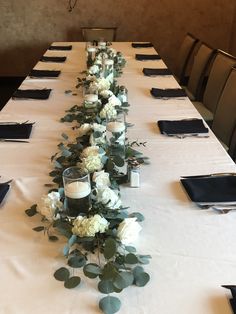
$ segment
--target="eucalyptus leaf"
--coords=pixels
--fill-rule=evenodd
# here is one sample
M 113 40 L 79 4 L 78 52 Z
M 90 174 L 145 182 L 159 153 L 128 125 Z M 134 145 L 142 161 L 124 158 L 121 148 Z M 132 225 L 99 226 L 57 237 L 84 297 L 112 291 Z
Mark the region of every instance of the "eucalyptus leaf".
M 124 159 L 120 156 L 118 155 L 113 158 L 113 162 L 119 167 L 120 167 L 124 166 Z
M 115 278 L 115 277 L 117 274 L 117 269 L 114 264 L 109 262 L 109 263 L 106 264 L 103 269 L 102 273 L 103 274 L 99 277 L 104 280 L 111 279 Z
M 130 253 L 135 253 L 136 252 L 136 248 L 132 246 L 125 246 L 125 250 Z
M 137 212 L 134 212 L 130 214 L 129 217 L 136 217 L 138 222 L 141 222 L 145 220 L 145 218 L 141 213 Z
M 37 204 L 33 204 L 35 205 L 32 205 L 29 209 L 25 210 L 25 213 L 30 217 L 35 216 L 33 215 L 37 214 Z
M 116 249 L 117 245 L 115 240 L 111 238 L 107 238 L 109 239 L 106 239 L 104 249 L 104 253 L 103 253 L 105 258 L 108 259 L 112 258 L 115 254 L 116 253 Z
M 65 246 L 64 246 L 63 250 L 63 254 L 64 256 L 68 256 L 69 252 L 70 249 L 68 245 L 67 245 Z
M 68 259 L 68 264 L 70 267 L 77 268 L 83 267 L 86 263 L 86 260 L 84 256 L 82 255 L 78 255 L 80 256 L 73 256 Z
M 99 303 L 99 308 L 104 312 L 102 313 L 109 314 L 113 314 L 119 311 L 121 306 L 121 304 L 120 300 L 116 297 L 111 296 L 107 296 L 103 298 L 102 298 Z
M 77 236 L 73 234 L 70 238 L 68 242 L 69 246 L 72 246 L 75 242 L 76 244 Z
M 138 263 L 138 259 L 135 254 L 131 253 L 130 253 L 126 255 L 125 258 L 125 263 L 128 264 L 136 264 Z
M 35 230 L 33 231 L 40 232 L 42 231 L 46 228 L 43 226 L 38 226 L 32 229 Z
M 54 242 L 58 241 L 59 239 L 57 236 L 51 235 L 48 237 L 49 241 Z
M 129 272 L 124 272 L 126 271 L 118 273 L 113 282 L 114 286 L 119 289 L 123 289 L 133 284 L 134 278 L 133 274 Z
M 93 131 L 93 136 L 94 138 L 98 138 L 102 136 L 104 134 L 102 132 L 96 131 L 94 133 Z
M 59 268 L 54 274 L 55 279 L 59 281 L 65 281 L 69 278 L 70 274 L 69 270 L 67 268 L 63 267 L 61 268 Z
M 76 287 L 80 284 L 81 280 L 81 278 L 77 276 L 72 276 L 74 277 L 71 277 L 64 282 L 65 289 L 66 288 L 71 289 Z
M 102 273 L 101 269 L 98 265 L 94 263 L 89 263 L 91 264 L 86 264 L 83 269 L 83 271 L 85 275 L 86 276 L 90 278 L 95 278 Z
M 134 278 L 134 284 L 139 287 L 143 287 L 144 286 L 149 282 L 150 278 L 149 274 L 145 272 L 141 272 L 137 274 L 136 274 Z
M 69 140 L 67 139 L 69 138 L 67 134 L 63 133 L 61 135 L 65 140 Z
M 137 257 L 140 263 L 143 264 L 149 264 L 149 259 L 152 257 L 149 255 L 137 255 Z
M 114 288 L 113 284 L 111 280 L 101 280 L 98 284 L 98 290 L 102 293 L 107 294 L 112 293 L 114 292 Z

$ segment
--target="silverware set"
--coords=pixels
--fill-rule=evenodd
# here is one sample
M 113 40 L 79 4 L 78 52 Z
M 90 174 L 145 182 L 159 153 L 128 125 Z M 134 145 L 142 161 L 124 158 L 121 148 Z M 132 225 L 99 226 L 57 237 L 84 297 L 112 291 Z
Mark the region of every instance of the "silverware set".
M 167 136 L 171 137 L 180 138 L 178 139 L 183 139 L 188 137 L 201 138 L 209 138 L 209 135 L 196 133 L 192 133 L 194 134 L 166 134 Z

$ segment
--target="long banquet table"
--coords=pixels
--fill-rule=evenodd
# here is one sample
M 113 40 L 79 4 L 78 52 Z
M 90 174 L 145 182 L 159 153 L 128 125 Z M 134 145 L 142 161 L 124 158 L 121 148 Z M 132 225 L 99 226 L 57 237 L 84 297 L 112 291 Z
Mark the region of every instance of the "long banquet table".
M 187 98 L 163 100 L 151 98 L 150 91 L 151 87 L 170 88 L 179 86 L 174 76 L 146 77 L 142 74 L 143 67 L 167 67 L 162 60 L 141 62 L 135 60 L 135 53 L 155 53 L 154 48 L 133 49 L 130 43 L 118 42 L 113 44 L 114 48 L 123 52 L 127 62 L 122 75 L 118 80 L 119 85 L 124 85 L 128 88 L 130 109 L 127 121 L 135 125 L 129 129 L 129 139 L 147 142 L 146 147 L 141 148 L 144 154 L 150 158 L 151 164 L 141 168 L 141 188 L 122 187 L 122 201 L 133 211 L 141 211 L 145 217 L 137 245 L 138 253 L 152 255 L 151 263 L 145 267 L 151 276 L 150 282 L 143 288 L 132 287 L 122 292 L 119 296 L 122 302 L 120 313 L 148 314 L 152 313 L 169 314 L 230 314 L 231 310 L 228 301 L 229 293 L 220 286 L 223 284 L 236 284 L 236 213 L 232 212 L 226 215 L 220 215 L 210 210 L 201 210 L 189 200 L 179 181 L 181 175 L 191 175 L 221 172 L 236 172 L 236 167 L 212 132 L 209 138 L 189 138 L 181 139 L 166 137 L 160 134 L 155 121 L 162 119 L 200 118 L 192 103 Z M 82 96 L 81 92 L 75 88 L 76 79 L 81 71 L 85 69 L 85 43 L 56 43 L 57 44 L 72 44 L 72 51 L 46 51 L 45 56 L 67 56 L 67 60 L 64 64 L 38 62 L 34 68 L 39 69 L 62 70 L 58 79 L 32 79 L 27 76 L 20 88 L 52 88 L 52 92 L 48 100 L 10 100 L 0 113 L 0 121 L 36 121 L 29 143 L 0 143 L 1 182 L 13 178 L 10 190 L 0 208 L 0 314 L 51 314 L 100 313 L 97 304 L 102 295 L 97 291 L 96 280 L 85 279 L 82 285 L 72 290 L 64 289 L 63 284 L 53 278 L 54 271 L 65 264 L 62 252 L 65 239 L 53 244 L 41 233 L 35 232 L 31 229 L 40 224 L 38 217 L 28 218 L 23 211 L 39 201 L 48 188 L 43 185 L 51 182 L 48 173 L 53 169 L 49 159 L 57 150 L 57 145 L 61 140 L 61 132 L 71 133 L 71 125 L 59 121 L 67 109 L 76 104 L 81 104 Z M 73 93 L 64 93 L 71 89 Z

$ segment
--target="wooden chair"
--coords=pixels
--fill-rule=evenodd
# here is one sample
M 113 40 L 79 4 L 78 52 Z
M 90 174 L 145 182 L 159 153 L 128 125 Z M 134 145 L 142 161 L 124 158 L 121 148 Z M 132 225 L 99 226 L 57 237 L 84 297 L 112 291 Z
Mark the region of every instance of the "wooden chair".
M 232 67 L 236 64 L 236 57 L 232 56 L 221 50 L 217 50 L 217 53 L 211 68 L 208 79 L 202 102 L 193 102 L 194 105 L 199 112 L 202 116 L 208 123 L 212 122 L 220 97 Z
M 190 60 L 194 50 L 198 41 L 199 40 L 189 33 L 187 33 L 180 47 L 177 60 L 177 65 L 175 74 L 178 81 L 180 85 L 186 85 L 187 79 L 186 71 Z
M 235 137 L 234 132 L 235 134 L 236 116 L 236 69 L 234 66 L 230 72 L 230 73 L 226 82 L 220 98 L 215 113 L 212 126 L 212 130 L 221 142 L 223 143 L 224 147 L 228 148 L 231 146 L 230 150 L 233 151 L 233 147 L 235 146 Z
M 94 27 L 82 27 L 81 29 L 84 42 L 85 41 L 92 41 L 90 42 L 97 41 L 95 42 L 102 41 L 106 41 L 111 42 L 116 40 L 117 27 L 108 27 L 104 28 Z
M 187 94 L 192 101 L 194 100 L 197 101 L 201 100 L 203 93 L 204 83 L 205 79 L 207 76 L 207 70 L 208 70 L 214 56 L 215 56 L 216 50 L 213 49 L 206 44 L 205 43 L 201 43 L 199 48 L 195 56 L 194 55 L 194 60 L 187 87 L 185 89 Z

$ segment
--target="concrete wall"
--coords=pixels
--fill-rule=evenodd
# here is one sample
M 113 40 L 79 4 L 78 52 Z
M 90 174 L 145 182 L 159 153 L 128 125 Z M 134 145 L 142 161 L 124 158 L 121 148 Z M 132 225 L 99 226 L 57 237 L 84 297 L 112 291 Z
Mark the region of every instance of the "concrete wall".
M 117 41 L 152 41 L 170 68 L 174 68 L 179 45 L 186 32 L 190 32 L 211 45 L 228 51 L 233 49 L 236 53 L 236 42 L 230 44 L 230 40 L 235 37 L 232 33 L 236 34 L 235 0 L 78 0 L 77 6 L 70 14 L 67 10 L 67 0 L 0 0 L 0 58 L 1 62 L 0 71 L 0 76 L 19 76 L 27 74 L 52 41 L 81 41 L 80 26 L 118 26 Z

